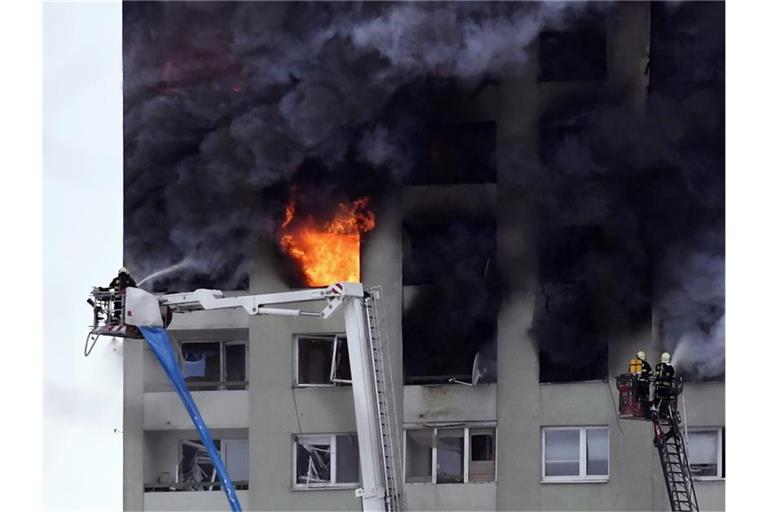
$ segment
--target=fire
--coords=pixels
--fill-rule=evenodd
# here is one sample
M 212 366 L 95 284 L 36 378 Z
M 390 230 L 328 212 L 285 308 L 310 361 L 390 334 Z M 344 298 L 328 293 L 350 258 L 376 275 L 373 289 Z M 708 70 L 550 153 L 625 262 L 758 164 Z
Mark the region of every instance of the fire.
M 314 218 L 297 219 L 295 198 L 285 207 L 284 216 L 279 235 L 279 240 L 282 250 L 298 263 L 309 286 L 324 286 L 338 281 L 360 282 L 360 245 L 361 235 L 375 228 L 375 216 L 368 208 L 368 198 L 361 198 L 348 203 L 339 203 L 331 220 L 324 223 L 317 223 Z

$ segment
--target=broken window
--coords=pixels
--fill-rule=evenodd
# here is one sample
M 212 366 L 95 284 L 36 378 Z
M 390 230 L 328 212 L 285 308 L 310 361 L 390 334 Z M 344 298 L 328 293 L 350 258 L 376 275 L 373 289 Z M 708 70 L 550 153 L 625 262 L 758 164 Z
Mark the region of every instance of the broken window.
M 543 473 L 543 480 L 550 481 L 604 480 L 608 478 L 608 456 L 609 434 L 607 427 L 551 427 L 543 429 L 542 434 L 544 456 Z
M 405 437 L 406 469 L 405 467 L 406 482 L 413 483 L 428 483 L 432 482 L 432 451 L 434 443 L 433 440 L 434 432 L 432 428 L 427 430 L 405 430 Z
M 213 486 L 204 484 L 209 483 L 218 482 L 220 478 L 215 469 L 211 458 L 208 451 L 202 443 L 198 441 L 186 440 L 181 442 L 181 452 L 180 479 L 182 483 L 189 484 L 184 487 L 193 490 L 212 490 Z M 214 440 L 214 444 L 220 451 L 221 444 L 221 440 Z
M 495 481 L 495 428 L 471 428 L 405 429 L 405 474 L 407 483 L 435 483 L 440 484 L 451 483 L 486 482 Z
M 561 382 L 608 379 L 608 345 L 599 328 L 597 312 L 600 308 L 590 257 L 595 251 L 601 230 L 595 226 L 572 226 L 542 231 L 541 236 L 539 272 L 539 290 L 534 315 L 533 334 L 539 347 L 539 382 Z
M 245 341 L 223 341 L 207 342 L 187 341 L 180 344 L 183 360 L 182 373 L 190 389 L 247 389 L 247 349 Z
M 699 479 L 711 479 L 724 478 L 724 440 L 723 429 L 691 429 L 688 433 L 688 455 L 692 476 Z
M 324 434 L 320 435 L 298 435 L 294 436 L 295 456 L 295 475 L 294 486 L 298 488 L 311 487 L 322 487 L 355 485 L 359 484 L 359 456 L 356 436 L 352 434 Z
M 495 429 L 470 429 L 470 441 L 469 482 L 486 482 L 495 480 Z
M 403 361 L 406 384 L 445 383 L 452 379 L 470 381 L 476 356 L 480 351 L 483 356 L 484 382 L 495 382 L 495 371 L 496 341 L 496 317 L 499 297 L 496 271 L 496 222 L 480 222 L 459 221 L 448 224 L 403 224 L 403 281 L 404 285 L 403 316 Z
M 179 469 L 179 479 L 185 490 L 211 490 L 220 489 L 221 479 L 205 446 L 199 440 L 182 440 Z M 249 476 L 249 455 L 247 439 L 226 439 L 222 440 L 213 440 L 231 480 L 238 489 L 247 489 Z
M 341 335 L 298 335 L 296 339 L 296 352 L 297 356 L 295 381 L 297 386 L 324 386 L 347 385 L 351 383 L 351 373 L 346 341 L 346 337 Z
M 607 73 L 607 56 L 606 33 L 604 27 L 595 26 L 571 31 L 543 31 L 539 37 L 539 82 L 590 81 L 605 80 Z

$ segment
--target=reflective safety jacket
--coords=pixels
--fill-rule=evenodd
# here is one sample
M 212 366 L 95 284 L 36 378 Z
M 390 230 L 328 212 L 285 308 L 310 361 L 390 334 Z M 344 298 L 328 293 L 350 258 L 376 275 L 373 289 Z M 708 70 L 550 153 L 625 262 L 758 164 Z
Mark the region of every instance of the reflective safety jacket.
M 629 373 L 633 374 L 638 376 L 647 377 L 651 374 L 652 370 L 650 364 L 646 361 L 642 360 L 638 358 L 635 358 L 630 361 L 629 366 Z
M 656 365 L 655 374 L 657 385 L 660 383 L 663 385 L 671 385 L 675 373 L 672 365 L 660 362 Z

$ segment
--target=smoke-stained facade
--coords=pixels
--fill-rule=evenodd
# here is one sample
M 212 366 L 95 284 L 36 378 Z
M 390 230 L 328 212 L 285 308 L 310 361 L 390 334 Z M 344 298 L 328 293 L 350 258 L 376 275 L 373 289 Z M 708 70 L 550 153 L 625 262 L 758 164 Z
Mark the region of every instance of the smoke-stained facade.
M 496 413 L 475 418 L 469 410 L 436 420 L 484 421 L 497 429 L 496 483 L 517 481 L 493 492 L 495 509 L 630 508 L 631 492 L 615 499 L 586 497 L 569 506 L 535 475 L 519 476 L 516 458 L 539 460 L 541 429 L 549 425 L 606 424 L 611 430 L 611 450 L 625 441 L 602 393 L 635 349 L 655 355 L 667 349 L 688 380 L 716 387 L 724 380 L 724 9 L 722 3 L 492 3 L 488 2 L 372 3 L 141 2 L 124 4 L 125 262 L 141 278 L 182 261 L 182 265 L 145 283 L 155 291 L 178 291 L 200 287 L 259 291 L 306 286 L 297 264 L 280 248 L 280 231 L 293 200 L 296 216 L 327 222 L 341 203 L 367 198 L 377 226 L 360 236 L 362 282 L 383 285 L 392 306 L 406 429 L 440 415 L 426 409 L 422 419 L 413 407 L 439 408 L 434 393 L 445 388 L 446 400 L 460 392 L 449 380 L 469 381 L 477 364 L 483 374 L 476 389 L 493 390 Z M 604 404 L 569 417 L 562 397 Z M 447 497 L 429 499 L 409 488 L 423 508 L 452 506 Z M 612 465 L 611 485 L 632 479 Z M 628 428 L 643 439 L 635 444 L 646 449 L 647 431 Z M 515 438 L 515 433 L 527 428 L 539 436 Z M 251 501 L 258 490 L 252 465 Z M 265 505 L 291 509 L 290 500 Z M 690 391 L 707 401 L 707 391 Z

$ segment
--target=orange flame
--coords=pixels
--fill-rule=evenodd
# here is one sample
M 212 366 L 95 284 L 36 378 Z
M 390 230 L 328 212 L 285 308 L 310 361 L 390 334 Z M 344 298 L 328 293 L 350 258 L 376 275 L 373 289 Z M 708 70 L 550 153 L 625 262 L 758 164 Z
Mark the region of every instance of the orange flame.
M 375 228 L 375 215 L 367 208 L 368 198 L 361 198 L 349 203 L 338 203 L 333 219 L 320 225 L 312 218 L 297 220 L 295 216 L 296 210 L 295 199 L 291 199 L 284 212 L 284 219 L 281 225 L 279 239 L 282 250 L 298 263 L 309 286 L 324 286 L 338 281 L 360 282 L 360 243 L 361 235 Z

